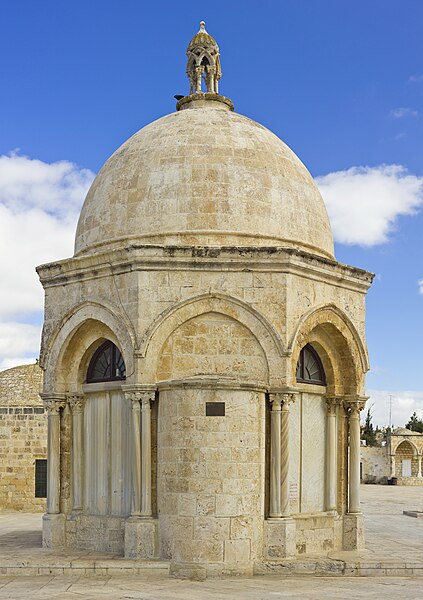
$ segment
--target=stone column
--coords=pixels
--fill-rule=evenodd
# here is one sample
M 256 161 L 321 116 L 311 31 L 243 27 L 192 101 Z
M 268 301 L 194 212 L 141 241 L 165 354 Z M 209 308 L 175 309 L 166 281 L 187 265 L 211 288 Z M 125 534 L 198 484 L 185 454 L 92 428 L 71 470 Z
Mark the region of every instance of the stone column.
M 365 545 L 363 516 L 360 510 L 360 412 L 364 407 L 367 398 L 361 397 L 356 397 L 349 400 L 344 400 L 344 405 L 348 415 L 349 425 L 349 436 L 350 440 L 349 451 L 348 492 L 348 511 L 343 518 L 343 550 L 357 550 L 364 549 Z
M 336 482 L 336 418 L 337 398 L 326 398 L 327 414 L 327 428 L 326 451 L 326 511 L 331 512 L 336 512 L 336 493 L 337 489 Z
M 272 560 L 294 556 L 296 548 L 296 526 L 294 520 L 289 517 L 289 403 L 294 399 L 294 392 L 290 393 L 281 390 L 268 393 L 272 406 L 271 414 L 270 467 L 270 494 L 269 519 L 265 521 L 264 536 L 264 555 L 266 559 Z
M 131 463 L 132 487 L 131 514 L 132 517 L 139 517 L 141 514 L 141 444 L 140 421 L 140 394 L 137 392 L 127 392 L 125 395 L 131 403 L 132 413 L 132 450 Z
M 272 518 L 277 518 L 282 516 L 281 509 L 281 403 L 282 401 L 281 394 L 269 394 L 272 405 L 271 413 L 270 450 L 270 505 L 269 516 Z
M 48 413 L 48 428 L 47 451 L 47 514 L 60 514 L 60 410 L 64 408 L 66 402 L 63 395 L 57 396 L 43 396 L 43 401 Z
M 290 393 L 284 393 L 282 396 L 281 419 L 281 508 L 282 516 L 288 516 L 289 512 L 289 403 L 293 401 L 294 395 Z
M 151 444 L 151 401 L 155 399 L 155 389 L 151 386 L 129 386 L 124 390 L 126 398 L 132 403 L 132 436 L 133 440 L 132 463 L 133 497 L 131 512 L 131 516 L 125 523 L 124 552 L 125 558 L 138 559 L 148 559 L 157 557 L 159 544 L 158 539 L 158 520 L 152 517 L 152 505 Z
M 360 513 L 360 425 L 360 412 L 364 407 L 366 399 L 358 398 L 345 402 L 348 409 L 349 421 L 350 444 L 349 461 L 349 498 L 348 513 Z
M 422 455 L 418 455 L 418 472 L 417 477 L 421 478 L 422 476 Z
M 68 395 L 67 399 L 72 412 L 72 483 L 73 501 L 72 512 L 81 512 L 83 508 L 83 466 L 82 462 L 83 454 L 83 418 L 84 396 L 77 394 L 72 395 Z
M 141 422 L 142 428 L 141 439 L 142 443 L 141 454 L 141 517 L 152 517 L 152 488 L 151 465 L 151 406 L 150 402 L 154 399 L 154 395 L 149 392 L 143 392 L 141 395 L 141 403 L 142 409 Z
M 395 454 L 393 454 L 390 456 L 391 468 L 391 478 L 396 476 L 396 465 Z

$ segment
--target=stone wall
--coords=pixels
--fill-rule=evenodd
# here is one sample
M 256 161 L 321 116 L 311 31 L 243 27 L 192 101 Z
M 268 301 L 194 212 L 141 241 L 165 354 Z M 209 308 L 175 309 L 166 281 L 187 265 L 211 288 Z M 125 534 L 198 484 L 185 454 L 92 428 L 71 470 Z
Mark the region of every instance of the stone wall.
M 384 479 L 390 477 L 390 460 L 388 447 L 373 447 L 361 446 L 361 478 L 364 483 L 381 483 Z
M 264 438 L 265 402 L 264 393 L 226 389 L 200 389 L 192 387 L 188 389 L 160 389 L 158 445 L 158 511 L 161 524 L 161 557 L 179 563 L 206 562 L 208 572 L 224 572 L 224 567 L 251 568 L 253 561 L 261 558 L 263 539 L 264 482 Z M 225 416 L 206 416 L 206 402 L 225 401 Z
M 47 459 L 47 420 L 41 399 L 38 395 L 42 386 L 42 371 L 38 365 L 25 365 L 6 370 L 0 373 L 0 510 L 45 511 L 45 498 L 35 498 L 35 459 Z

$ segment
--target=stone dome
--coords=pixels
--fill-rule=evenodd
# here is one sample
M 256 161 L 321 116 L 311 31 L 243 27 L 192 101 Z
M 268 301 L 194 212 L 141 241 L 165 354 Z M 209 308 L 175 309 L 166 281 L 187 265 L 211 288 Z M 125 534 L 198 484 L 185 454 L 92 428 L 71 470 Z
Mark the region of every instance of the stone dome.
M 86 254 L 133 244 L 243 246 L 287 246 L 302 249 L 327 257 L 333 257 L 333 240 L 326 208 L 314 180 L 299 159 L 277 136 L 261 125 L 231 110 L 223 97 L 214 95 L 222 100 L 198 100 L 187 102 L 179 112 L 170 114 L 144 127 L 121 146 L 104 165 L 91 186 L 82 209 L 76 233 L 75 255 Z

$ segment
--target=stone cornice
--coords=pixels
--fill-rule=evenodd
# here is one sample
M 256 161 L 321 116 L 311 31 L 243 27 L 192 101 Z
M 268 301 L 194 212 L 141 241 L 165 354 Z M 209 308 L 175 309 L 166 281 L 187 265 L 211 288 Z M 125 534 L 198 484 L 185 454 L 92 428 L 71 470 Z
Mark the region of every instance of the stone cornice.
M 37 271 L 44 288 L 63 284 L 135 271 L 162 270 L 200 270 L 211 271 L 289 273 L 321 281 L 325 280 L 333 284 L 363 292 L 368 289 L 374 277 L 372 273 L 340 263 L 336 261 L 290 247 L 222 247 L 133 245 L 125 248 L 85 256 L 81 256 L 39 266 Z
M 199 376 L 185 379 L 158 382 L 156 386 L 159 391 L 178 388 L 183 389 L 190 388 L 215 389 L 246 390 L 262 392 L 267 392 L 267 387 L 265 383 L 244 381 L 216 376 Z

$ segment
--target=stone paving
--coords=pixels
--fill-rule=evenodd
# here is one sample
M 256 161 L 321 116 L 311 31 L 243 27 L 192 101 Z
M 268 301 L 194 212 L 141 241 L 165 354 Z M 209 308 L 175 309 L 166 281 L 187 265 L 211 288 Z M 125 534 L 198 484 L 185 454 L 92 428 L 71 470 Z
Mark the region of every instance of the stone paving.
M 423 577 L 394 577 L 400 564 L 413 564 L 423 572 L 423 520 L 403 515 L 403 510 L 423 510 L 423 488 L 368 485 L 361 488 L 363 509 L 366 519 L 366 550 L 357 556 L 350 553 L 333 553 L 333 559 L 358 562 L 362 567 L 357 574 L 377 576 L 369 577 L 312 577 L 308 575 L 284 577 L 283 574 L 249 577 L 210 579 L 204 582 L 176 580 L 168 576 L 166 564 L 152 561 L 136 573 L 130 564 L 126 576 L 116 565 L 125 562 L 118 557 L 90 553 L 59 553 L 41 549 L 41 515 L 13 513 L 0 513 L 0 564 L 13 566 L 15 572 L 0 576 L 0 599 L 42 598 L 48 600 L 134 599 L 141 600 L 206 600 L 210 598 L 225 600 L 261 600 L 277 598 L 332 599 L 378 598 L 391 599 L 403 597 L 410 600 L 423 598 Z M 47 567 L 32 571 L 30 567 L 40 561 L 48 565 L 69 565 L 51 573 Z M 91 574 L 83 565 L 109 565 L 108 569 L 93 569 Z M 370 569 L 369 565 L 391 565 L 384 569 Z M 408 574 L 407 568 L 397 572 Z M 23 570 L 27 577 L 18 576 Z M 391 577 L 378 577 L 382 573 Z M 28 569 L 21 569 L 26 564 Z

